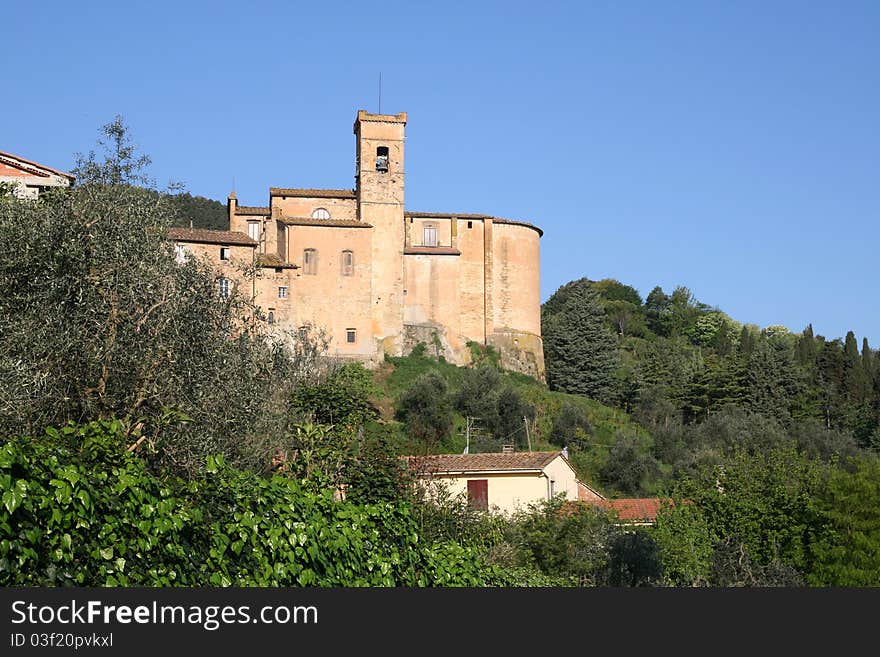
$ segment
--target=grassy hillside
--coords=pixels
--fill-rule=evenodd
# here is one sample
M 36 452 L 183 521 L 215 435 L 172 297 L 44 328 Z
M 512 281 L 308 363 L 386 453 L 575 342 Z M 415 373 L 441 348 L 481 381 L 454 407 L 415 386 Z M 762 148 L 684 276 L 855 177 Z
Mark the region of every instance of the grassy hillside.
M 546 385 L 535 379 L 521 374 L 500 370 L 502 385 L 513 389 L 535 408 L 535 418 L 529 429 L 532 449 L 536 451 L 560 449 L 560 445 L 551 442 L 551 432 L 554 421 L 566 403 L 582 409 L 590 425 L 582 448 L 569 446 L 570 460 L 585 482 L 609 494 L 617 492 L 601 483 L 598 473 L 607 460 L 609 450 L 620 434 L 637 437 L 645 449 L 650 449 L 651 439 L 648 433 L 633 421 L 622 411 L 581 396 L 551 391 Z M 396 358 L 389 357 L 373 374 L 375 389 L 373 402 L 380 411 L 381 418 L 367 428 L 369 432 L 384 432 L 399 453 L 418 451 L 421 447 L 407 436 L 404 425 L 394 418 L 397 401 L 419 376 L 429 372 L 436 372 L 447 382 L 450 396 L 455 396 L 461 388 L 464 375 L 468 368 L 456 366 L 442 360 L 437 360 L 418 352 L 408 356 Z M 445 453 L 462 453 L 465 447 L 465 417 L 456 410 L 452 435 L 441 443 L 439 450 Z M 491 451 L 494 443 L 490 441 L 482 446 L 471 442 L 471 451 Z M 493 353 L 482 353 L 482 360 L 492 363 Z

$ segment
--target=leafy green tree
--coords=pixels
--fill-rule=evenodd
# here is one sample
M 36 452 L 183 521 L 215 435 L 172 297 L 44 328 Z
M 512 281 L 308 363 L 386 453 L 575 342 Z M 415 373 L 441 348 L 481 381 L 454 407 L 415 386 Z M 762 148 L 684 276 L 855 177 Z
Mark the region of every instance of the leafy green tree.
M 707 585 L 712 563 L 713 548 L 715 540 L 699 507 L 687 501 L 679 499 L 673 503 L 662 506 L 651 534 L 658 547 L 664 582 L 673 586 L 703 586 Z
M 428 453 L 434 451 L 440 443 L 449 436 L 453 425 L 453 414 L 446 381 L 438 373 L 431 371 L 419 376 L 399 398 L 396 413 L 397 418 L 405 422 L 408 433 L 422 444 Z
M 670 333 L 669 329 L 668 316 L 670 312 L 670 298 L 665 294 L 660 286 L 656 286 L 647 296 L 645 302 L 645 310 L 648 327 L 658 335 L 668 337 Z
M 610 586 L 622 587 L 653 586 L 661 582 L 663 573 L 658 546 L 650 533 L 640 529 L 634 531 L 620 533 L 611 544 L 606 580 Z
M 177 226 L 199 228 L 215 230 L 229 230 L 229 219 L 226 205 L 215 200 L 206 198 L 202 196 L 193 196 L 187 192 L 182 192 L 168 195 L 168 199 L 177 212 L 173 224 Z
M 100 127 L 101 136 L 97 142 L 103 151 L 103 160 L 92 149 L 87 155 L 77 154 L 75 167 L 71 170 L 79 185 L 95 184 L 102 185 L 144 185 L 152 188 L 153 182 L 146 172 L 152 161 L 148 155 L 138 152 L 138 146 L 132 143 L 130 131 L 121 115 L 116 115 L 114 120 Z
M 596 585 L 604 582 L 609 556 L 609 548 L 620 531 L 612 522 L 608 515 L 594 507 L 579 503 L 567 504 L 559 496 L 551 500 L 533 504 L 515 514 L 506 531 L 507 542 L 513 547 L 516 563 L 537 568 L 540 572 L 550 575 L 564 576 L 581 585 Z
M 758 341 L 748 363 L 747 375 L 748 379 L 748 403 L 751 410 L 776 418 L 783 422 L 790 421 L 791 401 L 799 393 L 799 378 L 789 351 L 783 346 L 775 345 L 763 339 Z
M 371 400 L 377 393 L 370 373 L 360 363 L 350 363 L 329 371 L 322 380 L 305 381 L 293 391 L 291 406 L 293 411 L 310 417 L 319 424 L 346 426 L 353 429 L 378 416 L 378 410 Z
M 700 511 L 710 533 L 724 550 L 718 554 L 718 564 L 727 568 L 736 554 L 754 566 L 748 572 L 754 574 L 759 569 L 771 569 L 779 575 L 791 567 L 800 574 L 810 573 L 814 558 L 812 546 L 817 537 L 826 533 L 827 521 L 818 504 L 828 466 L 804 457 L 790 446 L 764 452 L 750 453 L 742 449 L 733 450 L 721 466 L 702 468 L 696 475 L 683 478 L 674 499 L 689 499 Z M 732 579 L 744 574 L 733 572 Z
M 532 421 L 535 417 L 535 407 L 528 402 L 514 389 L 506 386 L 499 394 L 497 398 L 497 422 L 489 427 L 495 437 L 503 442 L 511 441 L 520 448 L 526 446 L 528 437 L 526 434 L 525 421 Z
M 591 431 L 591 426 L 584 409 L 579 405 L 571 403 L 564 403 L 558 414 L 554 418 L 550 435 L 550 440 L 553 444 L 565 447 L 571 445 L 583 450 L 589 448 L 589 435 Z
M 609 451 L 608 459 L 601 469 L 600 474 L 602 481 L 628 494 L 637 494 L 643 492 L 648 481 L 656 477 L 658 473 L 658 464 L 647 450 L 643 449 L 638 439 L 634 436 L 622 434 L 618 436 L 616 442 Z
M 460 385 L 455 395 L 455 408 L 464 415 L 480 419 L 482 426 L 491 427 L 498 425 L 498 396 L 501 383 L 501 373 L 497 368 L 486 365 L 482 365 L 477 367 L 463 371 Z
M 34 204 L 11 200 L 0 204 L 0 332 L 0 432 L 38 436 L 45 426 L 116 417 L 127 427 L 130 448 L 149 459 L 152 465 L 190 476 L 203 468 L 207 454 L 221 454 L 236 466 L 263 469 L 273 454 L 272 436 L 284 435 L 293 420 L 288 405 L 291 390 L 324 367 L 319 345 L 305 346 L 297 336 L 266 337 L 260 333 L 252 300 L 233 285 L 228 296 L 219 294 L 216 272 L 193 258 L 178 264 L 166 233 L 175 212 L 157 193 L 133 186 L 145 159 L 134 152 L 118 121 L 105 130 L 113 138 L 108 161 L 99 163 L 93 156 L 82 167 L 82 184 Z M 253 272 L 245 270 L 240 273 L 245 282 Z
M 542 315 L 542 331 L 549 386 L 553 389 L 575 394 L 579 394 L 603 400 L 608 400 L 614 390 L 614 373 L 617 365 L 616 341 L 605 324 L 604 312 L 596 292 L 587 287 L 573 292 L 554 315 Z
M 615 279 L 603 279 L 592 283 L 592 287 L 600 296 L 603 300 L 610 301 L 620 301 L 628 303 L 637 308 L 641 307 L 643 302 L 637 290 L 631 286 L 623 284 Z

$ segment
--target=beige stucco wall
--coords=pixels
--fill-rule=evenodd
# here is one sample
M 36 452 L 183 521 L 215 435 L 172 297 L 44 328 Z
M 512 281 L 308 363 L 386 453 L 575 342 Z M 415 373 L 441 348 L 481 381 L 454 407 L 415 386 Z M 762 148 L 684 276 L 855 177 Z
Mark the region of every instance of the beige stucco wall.
M 174 243 L 185 246 L 187 253 L 200 260 L 207 260 L 210 264 L 219 274 L 232 279 L 240 278 L 240 268 L 250 266 L 253 262 L 255 248 L 251 246 L 198 243 L 176 240 Z M 225 247 L 230 248 L 230 258 L 227 262 L 220 259 L 220 250 Z
M 550 499 L 550 487 L 547 481 L 554 480 L 554 494 L 564 493 L 568 500 L 578 500 L 577 479 L 572 469 L 560 456 L 543 468 L 546 476 L 533 473 L 499 473 L 435 476 L 434 480 L 441 482 L 453 496 L 462 495 L 467 496 L 467 481 L 472 480 L 487 480 L 488 504 L 490 509 L 506 513 L 525 508 L 529 504 Z
M 553 488 L 554 494 L 564 493 L 567 500 L 578 500 L 578 488 L 577 477 L 571 466 L 561 456 L 556 458 L 549 464 L 545 466 L 544 471 L 553 482 Z
M 260 307 L 267 318 L 270 311 L 274 314 L 275 327 L 280 330 L 297 328 L 296 303 L 294 296 L 296 288 L 296 270 L 288 268 L 280 268 L 260 267 L 255 283 L 255 304 Z M 279 297 L 279 290 L 282 286 L 287 288 L 287 296 L 283 299 Z
M 424 229 L 426 225 L 431 225 L 437 228 L 437 242 L 436 246 L 450 247 L 452 244 L 452 221 L 448 218 L 432 218 L 410 217 L 407 219 L 409 236 L 407 246 L 421 246 L 425 245 L 424 236 Z
M 340 220 L 357 220 L 357 204 L 354 198 L 347 199 L 314 197 L 294 197 L 272 196 L 271 205 L 273 211 L 277 208 L 282 216 L 291 217 L 310 218 L 315 209 L 324 208 L 330 213 L 331 219 Z
M 494 279 L 493 314 L 495 329 L 509 328 L 540 335 L 540 266 L 539 235 L 534 229 L 523 226 L 493 222 L 493 275 Z
M 435 480 L 441 482 L 447 489 L 452 496 L 462 495 L 467 497 L 467 481 L 472 480 L 487 480 L 488 503 L 490 511 L 499 511 L 503 513 L 511 513 L 520 508 L 525 508 L 528 504 L 548 499 L 547 478 L 534 474 L 475 474 L 458 476 L 436 476 Z
M 268 216 L 254 215 L 244 215 L 235 213 L 230 219 L 229 230 L 239 232 L 249 236 L 249 223 L 257 223 L 260 227 L 261 235 L 260 239 L 261 243 L 257 248 L 257 252 L 262 253 L 273 253 L 277 252 L 277 231 L 272 220 Z M 274 249 L 269 249 L 268 244 L 271 239 Z
M 461 333 L 460 321 L 461 315 L 459 269 L 459 257 L 454 255 L 410 255 L 405 255 L 405 282 L 404 324 L 412 326 L 435 327 L 438 338 L 443 345 L 445 357 L 452 362 L 461 362 L 464 343 Z
M 470 340 L 484 344 L 486 339 L 485 330 L 484 242 L 484 226 L 481 220 L 458 219 L 457 224 L 457 232 L 456 246 L 461 252 L 459 259 L 459 304 L 460 329 L 465 341 Z M 472 228 L 467 228 L 469 222 Z
M 287 226 L 288 261 L 299 265 L 291 285 L 293 296 L 289 318 L 293 328 L 308 324 L 325 329 L 331 338 L 331 352 L 348 356 L 371 357 L 376 351 L 372 330 L 370 275 L 372 250 L 370 229 L 308 226 Z M 311 275 L 303 273 L 303 251 L 312 247 L 318 251 L 317 274 Z M 347 249 L 354 253 L 354 276 L 342 276 L 341 253 Z M 357 341 L 353 345 L 346 342 L 346 331 L 349 327 L 357 330 Z

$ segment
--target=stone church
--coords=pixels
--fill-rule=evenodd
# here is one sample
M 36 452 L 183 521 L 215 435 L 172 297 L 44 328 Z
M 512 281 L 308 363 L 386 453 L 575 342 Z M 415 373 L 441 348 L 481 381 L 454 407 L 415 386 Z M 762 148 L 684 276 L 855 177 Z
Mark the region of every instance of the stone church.
M 459 365 L 471 361 L 470 343 L 493 346 L 500 354 L 502 366 L 544 379 L 544 360 L 540 333 L 539 240 L 543 231 L 530 223 L 478 214 L 409 211 L 405 207 L 405 114 L 373 114 L 360 110 L 354 123 L 357 163 L 354 189 L 314 189 L 269 187 L 268 206 L 240 206 L 233 191 L 228 198 L 229 231 L 176 228 L 170 231 L 178 253 L 208 257 L 218 270 L 221 294 L 240 281 L 234 273 L 236 260 L 258 263 L 260 274 L 249 289 L 272 327 L 296 330 L 306 326 L 322 328 L 331 339 L 332 354 L 376 364 L 387 355 L 404 355 L 422 341 L 430 352 Z

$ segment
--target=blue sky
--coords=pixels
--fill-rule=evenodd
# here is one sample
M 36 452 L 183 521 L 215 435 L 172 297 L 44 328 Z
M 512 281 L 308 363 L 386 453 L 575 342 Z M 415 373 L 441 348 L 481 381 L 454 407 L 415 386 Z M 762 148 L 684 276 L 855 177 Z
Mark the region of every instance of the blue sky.
M 839 338 L 851 329 L 880 348 L 880 305 L 874 301 L 880 206 L 880 2 L 453 2 L 433 3 L 155 2 L 43 2 L 38 14 L 25 2 L 3 7 L 3 101 L 0 105 L 0 148 L 61 169 L 72 167 L 74 153 L 94 148 L 99 126 L 122 114 L 160 184 L 181 180 L 191 193 L 224 201 L 233 183 L 242 204 L 265 205 L 269 186 L 350 188 L 353 184 L 355 111 L 378 111 L 378 76 L 382 76 L 382 112 L 407 111 L 407 207 L 411 210 L 477 212 L 530 221 L 542 227 L 542 301 L 569 279 L 614 277 L 637 288 L 644 298 L 653 287 L 688 286 L 698 298 L 749 324 L 783 324 L 796 332 L 812 321 L 816 333 Z

